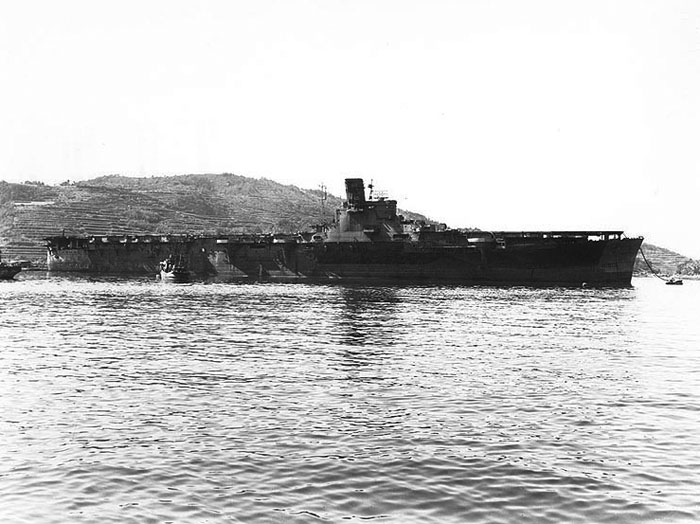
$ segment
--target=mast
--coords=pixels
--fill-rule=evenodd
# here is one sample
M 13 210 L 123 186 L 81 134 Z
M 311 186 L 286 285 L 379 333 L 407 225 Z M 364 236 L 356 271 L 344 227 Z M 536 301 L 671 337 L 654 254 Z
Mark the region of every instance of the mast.
M 325 224 L 326 220 L 325 216 L 327 196 L 327 187 L 322 182 L 319 187 L 321 194 L 320 200 L 321 202 L 321 213 L 322 223 Z

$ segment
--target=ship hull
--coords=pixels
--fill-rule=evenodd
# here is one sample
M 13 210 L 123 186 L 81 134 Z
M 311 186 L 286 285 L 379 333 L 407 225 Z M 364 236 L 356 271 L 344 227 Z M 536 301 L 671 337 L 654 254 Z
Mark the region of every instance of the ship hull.
M 374 279 L 420 282 L 448 282 L 461 284 L 502 285 L 630 285 L 634 261 L 641 239 L 623 239 L 572 245 L 549 243 L 545 245 L 530 244 L 511 248 L 477 247 L 435 248 L 401 250 L 392 254 L 384 253 L 372 246 L 365 249 L 361 246 L 350 247 L 359 251 L 354 260 L 345 253 L 347 246 L 340 246 L 341 256 L 330 256 L 326 253 L 318 256 L 319 263 L 311 274 L 315 276 L 329 275 L 337 279 L 363 281 Z
M 491 243 L 456 245 L 436 245 L 429 242 L 317 242 L 277 241 L 270 238 L 221 238 L 207 237 L 168 239 L 133 237 L 126 239 L 53 238 L 48 240 L 47 264 L 49 271 L 72 271 L 92 273 L 142 275 L 157 272 L 159 261 L 175 251 L 184 257 L 194 279 L 270 281 L 346 282 L 449 283 L 468 285 L 559 285 L 630 286 L 635 257 L 642 240 L 623 238 L 596 240 L 561 238 L 528 238 L 523 236 L 502 244 Z
M 21 266 L 13 264 L 8 264 L 0 263 L 0 280 L 12 280 L 22 270 Z

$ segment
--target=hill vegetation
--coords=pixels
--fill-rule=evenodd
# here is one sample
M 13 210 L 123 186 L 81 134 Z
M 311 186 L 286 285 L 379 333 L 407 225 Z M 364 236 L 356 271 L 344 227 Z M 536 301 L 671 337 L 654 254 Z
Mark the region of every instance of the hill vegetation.
M 137 178 L 112 175 L 76 183 L 65 182 L 54 187 L 38 182 L 19 184 L 0 182 L 0 246 L 4 259 L 27 260 L 39 267 L 45 264 L 45 237 L 64 235 L 189 234 L 211 235 L 242 232 L 257 233 L 286 233 L 307 230 L 310 226 L 331 220 L 336 208 L 343 204 L 341 198 L 321 192 L 277 183 L 267 179 L 256 179 L 230 174 L 206 174 L 163 177 Z M 700 275 L 700 262 L 663 248 L 645 243 L 642 249 L 654 272 L 664 275 Z M 639 253 L 635 266 L 635 274 L 643 275 L 652 273 Z M 400 212 L 409 218 L 428 221 L 424 216 L 406 211 Z
M 700 275 L 700 260 L 695 260 L 664 248 L 646 243 L 642 244 L 641 252 L 637 256 L 635 263 L 634 273 L 637 275 L 650 275 L 654 273 L 664 276 L 680 275 L 689 276 L 696 276 Z
M 0 245 L 4 258 L 30 260 L 34 266 L 43 264 L 46 256 L 44 237 L 63 235 L 108 235 L 177 233 L 210 235 L 241 232 L 258 233 L 287 233 L 307 230 L 310 226 L 331 220 L 335 209 L 343 204 L 341 198 L 315 190 L 302 189 L 291 185 L 283 185 L 267 179 L 256 179 L 230 174 L 206 174 L 163 177 L 136 178 L 113 175 L 76 183 L 64 182 L 56 187 L 34 182 L 19 184 L 0 182 Z M 427 220 L 421 215 L 401 210 L 406 217 Z

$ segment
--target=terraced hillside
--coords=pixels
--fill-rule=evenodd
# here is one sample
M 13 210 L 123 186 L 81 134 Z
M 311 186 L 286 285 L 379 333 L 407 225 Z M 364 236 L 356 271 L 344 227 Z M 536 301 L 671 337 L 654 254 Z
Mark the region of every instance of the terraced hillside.
M 255 179 L 229 174 L 214 175 L 187 175 L 168 177 L 134 178 L 118 176 L 108 176 L 74 184 L 47 186 L 39 183 L 13 184 L 0 182 L 0 248 L 5 259 L 31 261 L 32 265 L 40 267 L 45 263 L 44 237 L 62 235 L 104 235 L 172 233 L 211 234 L 230 232 L 296 232 L 330 219 L 335 208 L 341 205 L 342 199 L 329 195 L 322 201 L 323 193 L 318 190 L 306 190 L 264 179 Z M 421 219 L 426 217 L 403 211 L 406 216 Z
M 700 262 L 667 249 L 643 242 L 641 252 L 637 256 L 635 263 L 634 270 L 635 274 L 640 275 L 645 275 L 655 273 L 666 276 L 676 275 L 675 274 L 688 276 L 695 275 L 700 275 Z M 642 252 L 651 266 L 651 270 L 642 256 Z
M 109 176 L 78 183 L 49 186 L 39 183 L 13 184 L 0 181 L 0 249 L 5 260 L 29 260 L 35 268 L 45 265 L 46 250 L 43 239 L 49 236 L 68 235 L 106 235 L 174 233 L 211 234 L 239 232 L 296 232 L 330 219 L 335 208 L 341 205 L 342 199 L 329 194 L 324 202 L 320 190 L 306 190 L 264 179 L 254 179 L 230 174 L 140 178 Z M 700 262 L 663 248 L 645 243 L 643 249 L 655 272 L 666 274 L 700 275 Z M 635 266 L 635 274 L 650 274 L 649 268 L 639 254 Z M 425 220 L 424 216 L 402 211 L 406 217 Z

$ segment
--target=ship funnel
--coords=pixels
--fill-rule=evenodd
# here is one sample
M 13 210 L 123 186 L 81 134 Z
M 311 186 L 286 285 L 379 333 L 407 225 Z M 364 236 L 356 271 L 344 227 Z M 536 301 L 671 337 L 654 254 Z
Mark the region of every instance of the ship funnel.
M 362 206 L 366 203 L 365 196 L 365 189 L 363 179 L 359 178 L 347 178 L 345 181 L 348 206 Z

